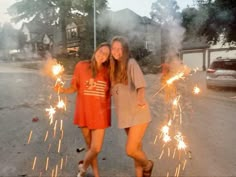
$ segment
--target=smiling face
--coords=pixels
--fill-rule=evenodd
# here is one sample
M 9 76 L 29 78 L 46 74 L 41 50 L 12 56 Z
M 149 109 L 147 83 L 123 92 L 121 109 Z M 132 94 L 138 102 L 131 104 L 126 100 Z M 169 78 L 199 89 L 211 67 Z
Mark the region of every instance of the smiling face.
M 114 41 L 112 44 L 111 49 L 111 53 L 114 59 L 118 60 L 119 61 L 120 61 L 123 55 L 123 48 L 121 42 L 117 41 Z
M 95 59 L 96 61 L 98 66 L 100 66 L 100 65 L 108 60 L 110 54 L 110 50 L 108 46 L 103 46 L 97 50 L 95 54 Z

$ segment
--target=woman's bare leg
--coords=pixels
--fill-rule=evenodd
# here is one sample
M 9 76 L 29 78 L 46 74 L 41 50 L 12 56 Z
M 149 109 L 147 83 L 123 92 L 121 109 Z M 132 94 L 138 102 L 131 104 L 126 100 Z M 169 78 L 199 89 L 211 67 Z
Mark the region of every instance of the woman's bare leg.
M 99 173 L 97 160 L 97 156 L 98 154 L 101 150 L 103 142 L 105 131 L 105 129 L 96 129 L 94 130 L 90 130 L 90 146 L 88 150 L 85 155 L 84 160 L 83 166 L 84 170 L 87 170 L 88 166 L 91 164 L 93 169 L 94 175 L 95 177 L 99 177 Z
M 137 161 L 134 159 L 135 169 L 135 171 L 136 177 L 143 177 L 143 168 L 141 164 Z M 138 150 L 139 148 L 142 152 L 142 146 L 141 142 L 138 146 Z M 126 128 L 125 131 L 128 137 L 129 129 L 130 128 Z
M 137 177 L 142 176 L 141 173 L 141 167 L 142 169 L 142 170 L 148 168 L 148 167 L 150 164 L 146 156 L 146 155 L 142 149 L 142 140 L 145 132 L 148 125 L 148 123 L 144 123 L 146 124 L 137 125 L 126 129 L 127 136 L 126 151 L 127 155 L 134 159 L 136 172 Z
M 81 130 L 85 140 L 87 146 L 87 150 L 89 150 L 91 146 L 91 130 L 87 128 L 81 128 Z M 96 157 L 91 163 L 91 165 L 93 172 L 95 176 L 96 177 L 97 177 L 99 173 L 98 170 L 98 161 Z

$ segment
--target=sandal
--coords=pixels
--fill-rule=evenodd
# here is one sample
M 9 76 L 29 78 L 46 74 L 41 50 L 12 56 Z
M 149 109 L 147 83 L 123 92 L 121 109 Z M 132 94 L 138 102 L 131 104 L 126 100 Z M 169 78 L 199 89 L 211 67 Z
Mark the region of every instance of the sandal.
M 83 167 L 83 161 L 79 161 L 78 166 L 78 172 L 77 177 L 84 177 L 86 172 Z
M 150 168 L 147 170 L 143 170 L 143 177 L 151 177 L 152 172 L 154 164 L 154 162 L 150 160 L 149 161 L 151 164 Z

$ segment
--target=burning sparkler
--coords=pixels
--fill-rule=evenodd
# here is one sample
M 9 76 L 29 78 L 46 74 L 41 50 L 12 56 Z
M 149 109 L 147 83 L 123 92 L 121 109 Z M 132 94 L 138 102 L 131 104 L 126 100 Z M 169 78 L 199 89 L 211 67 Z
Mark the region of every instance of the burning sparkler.
M 63 70 L 64 72 L 64 67 L 62 65 L 58 64 L 52 66 L 52 71 L 55 76 L 57 76 L 61 74 L 62 74 Z
M 186 148 L 187 147 L 184 141 L 183 142 L 183 137 L 181 133 L 179 131 L 175 137 L 176 141 L 177 139 L 178 146 L 178 150 L 182 150 Z
M 198 94 L 200 93 L 200 88 L 196 86 L 195 86 L 193 90 L 193 94 L 197 95 Z
M 57 109 L 62 109 L 66 110 L 66 106 L 65 101 L 61 99 L 61 98 L 58 91 L 58 101 L 56 105 L 55 106 L 51 105 L 50 106 L 50 107 L 45 109 L 45 110 L 47 113 L 50 121 L 50 125 L 52 125 L 54 123 L 54 126 L 52 127 L 53 137 L 52 141 L 58 140 L 57 152 L 60 153 L 62 147 L 60 146 L 63 144 L 62 141 L 64 132 L 63 127 L 63 120 L 59 120 L 55 119 L 55 123 L 54 121 L 54 117 Z M 63 87 L 64 83 L 61 76 L 64 70 L 64 67 L 61 65 L 56 63 L 55 60 L 51 60 L 49 64 L 50 64 L 50 69 L 51 69 L 50 73 L 48 72 L 51 76 L 52 73 L 55 78 L 56 76 L 56 81 L 55 85 L 59 85 Z M 60 165 L 56 164 L 52 170 L 52 176 L 58 176 L 59 169 L 60 170 L 62 170 L 63 166 L 64 160 L 65 159 L 61 158 Z M 47 171 L 49 168 L 49 158 L 47 155 L 46 162 L 44 162 L 45 167 L 45 171 Z M 33 160 L 32 169 L 33 170 L 35 170 L 37 160 L 37 156 L 35 156 Z M 48 130 L 47 130 L 44 138 L 44 142 L 47 142 L 49 134 L 50 135 L 52 134 L 48 132 L 50 131 Z M 59 137 L 60 138 L 56 137 L 57 127 L 59 127 L 59 122 L 60 124 L 60 133 Z M 32 136 L 32 131 L 31 129 L 28 139 L 27 144 L 29 144 Z M 48 148 L 48 153 L 49 153 L 52 146 L 52 145 L 49 141 Z M 52 99 L 52 96 L 50 96 L 50 99 Z M 40 176 L 42 175 L 40 172 Z M 67 161 L 67 156 L 66 159 Z M 53 61 L 53 65 L 52 63 Z

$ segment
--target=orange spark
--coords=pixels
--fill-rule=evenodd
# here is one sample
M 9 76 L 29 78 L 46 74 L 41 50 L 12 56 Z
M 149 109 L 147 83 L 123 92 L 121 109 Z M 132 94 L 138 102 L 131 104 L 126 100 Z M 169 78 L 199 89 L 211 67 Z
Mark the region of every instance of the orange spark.
M 185 148 L 187 147 L 184 141 L 183 142 L 183 137 L 179 131 L 175 137 L 176 141 L 177 139 L 178 146 L 177 144 L 178 150 L 186 149 Z
M 27 143 L 28 144 L 29 144 L 32 136 L 32 131 L 31 129 Z
M 61 120 L 60 123 L 60 129 L 62 132 L 63 126 L 63 120 Z
M 63 158 L 61 158 L 60 168 L 62 171 L 63 165 Z
M 44 140 L 44 142 L 47 140 L 48 136 L 48 132 L 47 130 Z
M 174 81 L 179 79 L 183 77 L 184 75 L 184 73 L 182 72 L 180 73 L 179 73 L 167 80 L 167 84 L 172 84 Z
M 61 143 L 61 139 L 59 139 L 58 148 L 58 153 L 60 153 Z
M 198 94 L 200 93 L 200 88 L 196 86 L 193 88 L 193 94 L 197 95 Z
M 45 171 L 47 171 L 49 162 L 49 157 L 47 157 L 46 162 Z
M 58 64 L 52 66 L 52 71 L 55 76 L 59 75 L 60 74 L 64 71 L 64 67 L 62 65 Z
M 57 103 L 57 108 L 62 109 L 63 107 L 66 111 L 66 106 L 63 100 L 59 100 L 58 105 Z
M 37 158 L 35 155 L 33 163 L 32 170 L 34 170 L 36 164 Z

